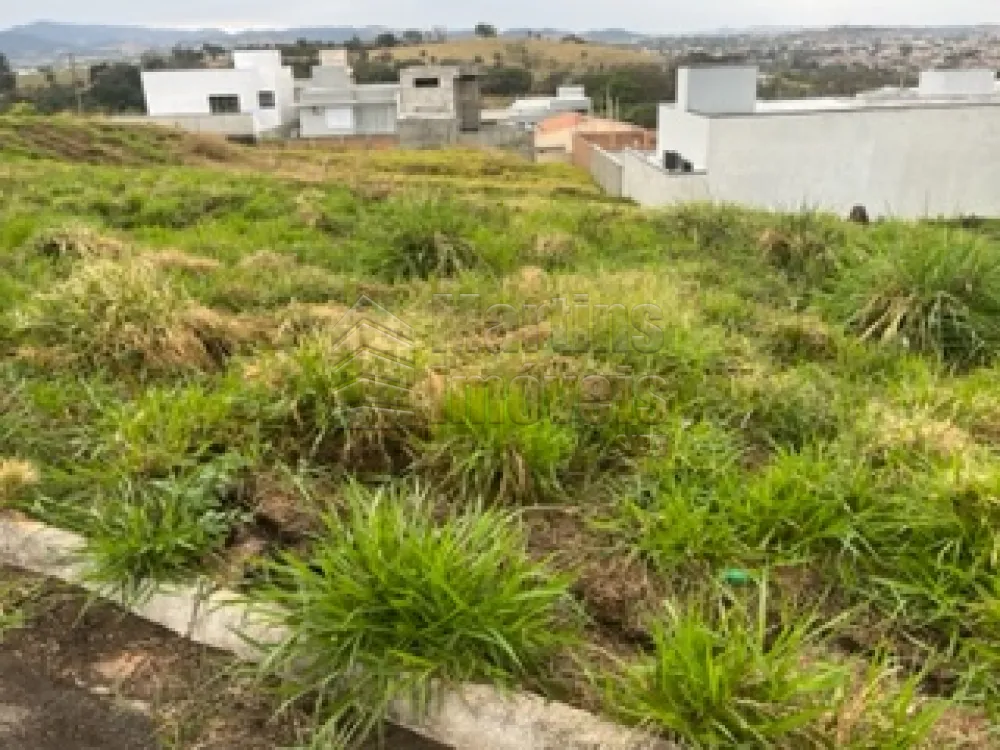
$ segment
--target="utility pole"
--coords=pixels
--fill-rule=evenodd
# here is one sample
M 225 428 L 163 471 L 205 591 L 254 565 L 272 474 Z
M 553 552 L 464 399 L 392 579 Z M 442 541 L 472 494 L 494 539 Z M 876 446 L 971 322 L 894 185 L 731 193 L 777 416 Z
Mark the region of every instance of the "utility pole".
M 68 53 L 68 59 L 72 74 L 72 84 L 76 98 L 77 114 L 81 116 L 83 112 L 82 89 L 78 80 L 77 75 L 76 58 L 73 53 Z

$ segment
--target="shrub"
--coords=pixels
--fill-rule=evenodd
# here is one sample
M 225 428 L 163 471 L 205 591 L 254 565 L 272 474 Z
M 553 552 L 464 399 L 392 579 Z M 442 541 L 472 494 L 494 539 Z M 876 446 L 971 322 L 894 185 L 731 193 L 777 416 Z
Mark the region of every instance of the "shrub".
M 986 362 L 994 357 L 1000 344 L 1000 250 L 995 243 L 961 232 L 914 230 L 911 235 L 902 237 L 897 247 L 889 248 L 854 267 L 845 270 L 830 299 L 831 309 L 864 340 L 898 345 L 909 350 L 930 354 L 951 365 L 965 366 Z
M 551 657 L 576 640 L 577 632 L 567 581 L 527 557 L 523 536 L 513 516 L 493 511 L 470 510 L 435 523 L 430 499 L 425 492 L 385 491 L 374 493 L 354 484 L 346 488 L 343 513 L 326 516 L 326 531 L 317 539 L 309 557 L 288 552 L 268 569 L 269 583 L 255 595 L 261 601 L 284 609 L 280 622 L 290 630 L 286 640 L 270 650 L 262 666 L 263 673 L 281 675 L 291 699 L 312 697 L 322 723 L 321 738 L 348 743 L 359 739 L 382 720 L 395 700 L 413 700 L 418 710 L 431 700 L 438 686 L 472 680 L 504 682 L 546 675 Z
M 822 716 L 842 677 L 841 671 L 806 657 L 819 632 L 810 618 L 798 618 L 795 624 L 768 625 L 765 588 L 756 614 L 722 604 L 710 609 L 694 606 L 681 609 L 668 606 L 665 619 L 653 626 L 653 654 L 628 668 L 608 685 L 607 700 L 614 711 L 628 721 L 669 733 L 696 747 L 803 747 L 817 744 L 816 720 Z

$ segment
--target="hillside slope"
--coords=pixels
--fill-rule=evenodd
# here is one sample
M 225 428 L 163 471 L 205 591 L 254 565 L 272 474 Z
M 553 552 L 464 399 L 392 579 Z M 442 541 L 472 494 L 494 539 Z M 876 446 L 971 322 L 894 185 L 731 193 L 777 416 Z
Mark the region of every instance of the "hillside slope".
M 123 165 L 127 166 L 181 164 L 213 162 L 237 162 L 245 152 L 217 137 L 196 135 L 154 126 L 119 125 L 101 118 L 83 119 L 70 116 L 45 117 L 41 116 L 0 115 L 0 158 L 50 159 L 76 163 Z
M 664 61 L 660 55 L 646 53 L 635 47 L 605 45 L 596 43 L 578 43 L 544 39 L 517 39 L 501 38 L 472 38 L 436 43 L 388 48 L 369 53 L 374 57 L 388 56 L 395 60 L 420 60 L 441 63 L 452 61 L 473 64 L 516 66 L 527 67 L 538 74 L 567 70 L 579 72 L 617 66 L 655 64 Z
M 582 171 L 480 151 L 353 151 L 280 147 L 235 150 L 224 159 L 190 164 L 191 140 L 165 131 L 116 129 L 69 118 L 0 125 L 0 417 L 0 512 L 20 512 L 84 534 L 95 576 L 128 595 L 142 596 L 152 584 L 207 576 L 285 610 L 294 637 L 271 655 L 264 683 L 301 697 L 291 718 L 317 732 L 317 747 L 357 738 L 400 697 L 431 698 L 436 684 L 477 680 L 539 691 L 697 747 L 798 748 L 994 748 L 1000 704 L 1000 240 L 975 221 L 855 224 L 817 213 L 777 214 L 698 204 L 653 212 L 603 197 Z

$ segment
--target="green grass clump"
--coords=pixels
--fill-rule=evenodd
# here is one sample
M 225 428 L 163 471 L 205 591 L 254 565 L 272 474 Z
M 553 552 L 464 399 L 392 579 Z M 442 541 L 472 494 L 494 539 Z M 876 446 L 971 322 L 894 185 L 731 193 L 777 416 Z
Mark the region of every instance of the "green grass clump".
M 395 700 L 412 700 L 420 710 L 444 684 L 480 680 L 508 683 L 547 674 L 551 658 L 577 639 L 576 620 L 566 580 L 527 557 L 524 538 L 514 517 L 503 513 L 470 509 L 435 523 L 429 496 L 423 492 L 371 492 L 353 484 L 345 489 L 343 512 L 326 516 L 326 529 L 308 555 L 285 553 L 269 570 L 270 584 L 256 594 L 261 601 L 283 608 L 282 624 L 289 629 L 289 637 L 267 655 L 263 672 L 285 676 L 290 699 L 312 698 L 322 725 L 321 738 L 348 743 L 359 739 L 382 720 Z
M 480 499 L 488 502 L 521 504 L 560 496 L 568 470 L 580 444 L 580 437 L 574 426 L 535 416 L 516 390 L 498 398 L 488 387 L 476 388 L 469 387 L 463 394 L 450 394 L 444 406 L 443 419 L 433 426 L 433 441 L 426 446 L 422 461 L 444 489 L 460 498 Z M 528 423 L 518 423 L 527 416 Z
M 239 508 L 228 505 L 226 500 L 241 461 L 227 456 L 185 475 L 145 482 L 125 479 L 115 488 L 93 501 L 93 507 L 83 520 L 87 540 L 86 553 L 92 564 L 90 574 L 94 580 L 108 585 L 129 597 L 141 596 L 159 583 L 186 579 L 202 572 L 215 554 L 221 552 L 236 525 L 244 514 Z
M 258 406 L 254 394 L 233 376 L 212 387 L 200 384 L 180 386 L 167 385 L 151 387 L 133 401 L 113 405 L 105 410 L 99 429 L 106 436 L 95 454 L 95 460 L 124 476 L 164 477 L 199 466 L 220 453 L 239 452 L 248 457 L 258 455 L 261 449 L 259 430 L 251 415 Z
M 370 206 L 363 216 L 351 240 L 360 269 L 392 282 L 435 277 L 447 277 L 482 268 L 499 270 L 508 264 L 513 252 L 506 244 L 503 224 L 494 213 L 480 211 L 474 206 L 453 199 L 435 198 L 401 198 Z
M 1000 248 L 993 242 L 960 231 L 926 231 L 909 233 L 862 263 L 845 270 L 832 292 L 830 305 L 847 325 L 864 340 L 896 345 L 908 350 L 933 355 L 949 365 L 968 366 L 992 360 L 1000 345 Z
M 808 650 L 817 640 L 819 631 L 807 616 L 772 627 L 768 622 L 765 591 L 755 614 L 719 603 L 715 608 L 667 608 L 665 619 L 653 625 L 653 653 L 627 669 L 608 686 L 607 699 L 613 710 L 626 720 L 670 734 L 695 747 L 803 747 L 818 744 L 817 720 L 824 714 L 841 678 L 840 671 L 828 665 L 807 660 Z

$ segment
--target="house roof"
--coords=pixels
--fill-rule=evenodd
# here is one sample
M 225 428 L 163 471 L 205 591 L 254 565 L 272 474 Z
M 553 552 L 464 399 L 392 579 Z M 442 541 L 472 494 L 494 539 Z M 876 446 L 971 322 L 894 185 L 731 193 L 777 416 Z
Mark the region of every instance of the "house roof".
M 554 115 L 545 119 L 538 124 L 536 132 L 541 134 L 550 133 L 571 129 L 584 133 L 589 132 L 616 132 L 641 130 L 634 124 L 603 118 L 594 117 L 573 112 L 568 112 Z
M 537 132 L 541 133 L 554 132 L 578 126 L 585 116 L 581 114 L 573 112 L 567 112 L 554 115 L 543 120 L 537 125 Z

